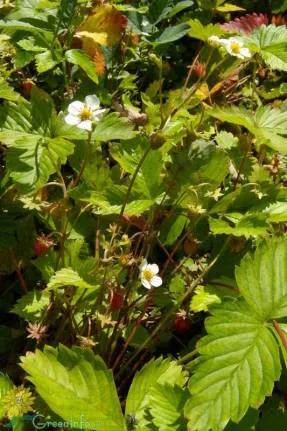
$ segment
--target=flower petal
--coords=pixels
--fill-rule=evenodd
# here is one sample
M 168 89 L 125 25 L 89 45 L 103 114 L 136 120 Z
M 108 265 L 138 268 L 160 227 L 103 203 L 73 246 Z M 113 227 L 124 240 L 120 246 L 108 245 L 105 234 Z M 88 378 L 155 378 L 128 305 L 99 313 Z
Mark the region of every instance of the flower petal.
M 97 110 L 100 106 L 100 102 L 97 96 L 95 95 L 88 95 L 90 96 L 86 96 L 85 100 L 85 104 L 89 109 L 93 111 Z
M 81 121 L 80 118 L 74 115 L 70 114 L 69 113 L 66 117 L 65 115 L 65 122 L 69 125 L 78 125 L 80 122 Z
M 89 131 L 93 130 L 92 129 L 92 121 L 90 120 L 86 120 L 81 122 L 77 125 L 78 128 L 83 129 Z
M 158 274 L 159 270 L 159 268 L 157 264 L 150 264 L 149 266 L 148 264 L 148 269 L 152 271 L 151 272 L 155 275 Z
M 96 122 L 101 120 L 103 116 L 103 113 L 107 110 L 105 109 L 101 109 L 93 112 L 93 118 L 95 122 L 96 120 Z
M 147 280 L 144 278 L 142 278 L 141 281 L 143 286 L 148 289 L 151 289 L 151 283 Z
M 142 271 L 146 269 L 148 264 L 146 259 L 144 259 L 140 265 L 139 267 L 140 271 Z
M 154 276 L 151 281 L 150 284 L 155 287 L 158 287 L 162 285 L 162 281 L 161 277 L 157 276 Z
M 249 49 L 247 48 L 242 48 L 240 52 L 241 54 L 242 55 L 247 58 L 250 58 L 251 57 L 251 53 Z
M 84 108 L 85 107 L 84 103 L 83 103 L 79 101 L 73 101 L 68 107 L 68 112 L 71 114 L 76 116 L 80 114 L 80 113 Z

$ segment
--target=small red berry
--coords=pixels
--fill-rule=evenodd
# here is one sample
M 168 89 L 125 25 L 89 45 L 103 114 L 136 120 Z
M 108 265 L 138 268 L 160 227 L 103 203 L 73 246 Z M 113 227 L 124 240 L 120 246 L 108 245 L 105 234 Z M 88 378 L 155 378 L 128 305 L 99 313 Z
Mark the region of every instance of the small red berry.
M 22 83 L 22 93 L 25 98 L 29 99 L 31 96 L 32 89 L 35 85 L 33 81 L 29 79 L 24 79 Z
M 206 71 L 203 64 L 199 63 L 198 63 L 194 66 L 194 70 L 193 68 L 195 75 L 199 78 L 200 78 L 204 79 L 206 76 Z
M 191 327 L 191 323 L 185 312 L 179 312 L 176 317 L 174 321 L 174 325 L 175 329 L 176 332 L 182 334 L 186 333 L 190 328 Z
M 52 247 L 54 244 L 52 240 L 43 235 L 41 236 L 37 236 L 34 243 L 34 250 L 37 256 L 42 256 L 46 254 L 50 247 Z
M 110 292 L 109 300 L 110 308 L 113 310 L 117 310 L 121 308 L 123 304 L 124 300 L 124 295 L 122 291 L 120 290 L 114 290 Z

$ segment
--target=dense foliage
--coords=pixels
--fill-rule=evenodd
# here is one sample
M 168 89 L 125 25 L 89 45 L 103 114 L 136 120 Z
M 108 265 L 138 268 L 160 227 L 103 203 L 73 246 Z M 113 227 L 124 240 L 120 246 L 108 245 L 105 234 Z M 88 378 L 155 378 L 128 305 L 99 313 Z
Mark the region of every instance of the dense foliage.
M 100 431 L 210 431 L 282 431 L 286 429 L 287 297 L 287 169 L 287 29 L 285 23 L 286 1 L 206 0 L 101 1 L 75 0 L 0 0 L 0 155 L 1 159 L 0 278 L 0 423 L 17 431 L 36 429 L 80 429 Z

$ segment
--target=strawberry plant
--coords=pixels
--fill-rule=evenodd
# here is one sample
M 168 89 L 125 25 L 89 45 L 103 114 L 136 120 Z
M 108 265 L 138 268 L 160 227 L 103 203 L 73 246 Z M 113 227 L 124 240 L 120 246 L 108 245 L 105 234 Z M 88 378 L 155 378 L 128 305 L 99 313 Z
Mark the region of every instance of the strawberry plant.
M 287 136 L 287 55 L 286 2 L 204 0 L 188 1 L 162 0 L 147 1 L 13 0 L 0 2 L 0 185 L 1 207 L 0 230 L 0 424 L 18 431 L 43 428 L 105 431 L 217 431 L 286 430 L 287 307 L 287 194 L 286 190 Z

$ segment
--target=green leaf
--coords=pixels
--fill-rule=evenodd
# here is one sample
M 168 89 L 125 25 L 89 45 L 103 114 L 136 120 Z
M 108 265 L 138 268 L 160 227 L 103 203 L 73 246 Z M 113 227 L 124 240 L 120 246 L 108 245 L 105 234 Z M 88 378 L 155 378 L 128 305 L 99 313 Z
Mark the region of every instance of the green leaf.
M 186 23 L 182 23 L 165 29 L 155 36 L 152 40 L 153 43 L 157 45 L 161 45 L 174 42 L 180 39 L 186 35 L 189 31 L 189 27 Z
M 168 384 L 173 387 L 174 385 L 183 386 L 185 382 L 186 378 L 182 371 L 182 367 L 176 364 L 176 362 L 169 359 L 165 359 L 161 358 L 153 359 L 146 364 L 141 370 L 137 372 L 130 387 L 127 399 L 125 414 L 126 416 L 130 415 L 135 417 L 139 423 L 139 425 L 144 424 L 144 416 L 146 408 L 150 405 L 151 393 L 153 387 L 157 387 L 159 384 L 163 385 Z
M 46 72 L 52 69 L 58 64 L 60 63 L 61 59 L 60 54 L 56 51 L 52 52 L 48 50 L 45 51 L 36 55 L 35 56 L 37 70 L 39 74 Z
M 0 99 L 3 99 L 11 101 L 16 101 L 20 98 L 20 94 L 16 93 L 13 88 L 8 85 L 5 81 L 0 81 Z
M 250 116 L 249 112 L 242 109 L 240 110 L 227 108 L 223 109 L 216 107 L 209 110 L 207 112 L 210 116 L 214 117 L 224 122 L 227 122 L 245 127 L 245 128 L 257 138 L 259 144 L 263 143 L 274 150 L 283 153 L 283 154 L 287 152 L 287 138 L 284 136 L 287 135 L 287 131 L 286 127 L 287 123 L 287 112 L 282 112 L 278 109 L 273 109 L 268 106 L 262 106 L 257 111 L 254 116 Z
M 107 215 L 120 213 L 127 194 L 127 190 L 126 186 L 110 185 L 102 191 L 87 191 L 86 188 L 79 188 L 79 187 L 70 193 L 71 196 L 77 199 L 92 203 L 94 206 L 93 210 L 97 214 Z M 154 204 L 154 200 L 141 198 L 138 194 L 131 193 L 130 202 L 126 206 L 124 215 L 133 216 L 139 215 L 151 208 Z
M 273 204 L 272 204 L 266 209 L 267 219 L 269 223 L 275 223 L 286 222 L 287 220 L 287 202 L 277 202 Z
M 29 292 L 20 298 L 14 306 L 11 311 L 16 314 L 20 317 L 31 322 L 35 322 L 35 321 L 39 320 L 42 315 L 44 310 L 48 307 L 50 300 L 50 296 L 48 292 L 44 291 L 38 291 L 34 290 Z
M 193 431 L 223 430 L 230 419 L 237 423 L 243 418 L 250 406 L 256 408 L 262 404 L 266 396 L 271 394 L 275 380 L 279 379 L 281 368 L 279 350 L 275 338 L 266 326 L 264 320 L 256 317 L 243 299 L 236 300 L 232 299 L 212 308 L 212 317 L 206 318 L 205 325 L 208 335 L 201 340 L 198 346 L 198 350 L 201 355 L 199 363 L 189 383 L 189 388 L 191 395 L 185 406 L 185 415 L 189 420 L 189 425 Z
M 239 289 L 252 309 L 254 314 L 265 320 L 283 317 L 287 316 L 287 244 L 285 239 L 274 239 L 265 243 L 256 249 L 254 255 L 247 254 L 242 260 L 239 267 L 236 268 L 236 278 Z
M 171 2 L 168 0 L 154 0 L 151 4 L 149 8 L 149 10 L 148 17 L 150 22 L 154 25 L 158 24 L 160 22 L 165 18 L 166 18 L 170 10 L 169 3 Z
M 0 372 L 0 418 L 1 420 L 5 413 L 5 412 L 1 405 L 1 399 L 5 396 L 8 391 L 12 389 L 14 385 L 10 378 L 6 375 Z
M 108 370 L 100 356 L 95 356 L 91 350 L 75 347 L 69 349 L 60 344 L 57 349 L 45 345 L 44 351 L 37 350 L 29 355 L 21 358 L 21 366 L 28 373 L 28 378 L 35 386 L 38 393 L 52 410 L 59 416 L 70 423 L 72 417 L 73 423 L 84 421 L 83 425 L 85 429 L 101 431 L 117 431 L 126 429 L 113 378 L 112 371 Z
M 183 215 L 178 215 L 180 216 L 173 217 L 172 216 L 170 220 L 167 220 L 166 229 L 163 228 L 160 233 L 160 238 L 163 234 L 163 242 L 164 244 L 169 246 L 175 243 L 175 241 L 179 238 L 188 222 L 188 221 L 187 217 Z M 167 230 L 166 235 L 166 237 L 164 237 L 165 232 L 163 232 Z
M 268 66 L 273 69 L 287 71 L 287 31 L 286 26 L 276 26 L 273 24 L 267 26 L 262 24 L 261 27 L 255 29 L 252 34 L 251 38 L 247 40 L 254 44 L 256 48 Z
M 97 84 L 98 82 L 98 76 L 96 68 L 94 63 L 91 59 L 86 53 L 79 49 L 72 49 L 67 51 L 66 51 L 65 55 L 67 60 L 71 63 L 77 65 L 84 70 L 84 71 L 91 80 Z
M 70 142 L 61 138 L 46 138 L 43 140 L 40 136 L 25 134 L 15 134 L 13 139 L 15 139 L 14 144 L 9 147 L 6 158 L 8 168 L 11 172 L 10 175 L 20 192 L 27 193 L 38 189 L 47 182 L 51 174 L 56 171 L 55 166 L 59 160 L 63 165 L 66 161 L 68 155 L 73 153 L 74 145 Z M 0 139 L 3 141 L 11 139 L 13 133 L 5 132 L 0 132 Z
M 155 199 L 160 194 L 162 185 L 161 174 L 163 167 L 163 162 L 161 154 L 159 151 L 153 150 L 148 153 L 139 171 L 133 189 L 140 196 L 144 199 Z M 138 166 L 143 155 L 148 149 L 148 142 L 146 138 L 138 137 L 130 141 L 118 144 L 113 144 L 110 149 L 110 152 L 112 156 L 126 172 L 133 174 Z
M 212 143 L 201 140 L 197 140 L 192 143 L 189 154 L 189 160 L 190 178 L 191 184 L 210 183 L 210 184 L 219 185 L 225 178 L 229 171 L 229 157 Z
M 32 25 L 27 22 L 23 22 L 16 20 L 12 20 L 12 19 L 8 21 L 0 21 L 0 28 L 4 29 L 5 30 L 20 31 L 24 31 L 29 33 L 33 33 L 37 34 L 42 33 L 47 37 L 53 38 L 52 37 L 52 33 L 47 30 L 44 28 L 37 27 Z
M 194 5 L 194 1 L 192 0 L 185 0 L 181 1 L 178 1 L 174 7 L 171 10 L 168 15 L 168 18 L 171 18 L 177 14 L 190 7 Z
M 204 287 L 205 286 L 199 286 L 195 289 L 195 293 L 191 300 L 190 307 L 191 311 L 197 312 L 204 311 L 208 311 L 208 307 L 213 304 L 220 303 L 221 301 L 219 297 L 215 294 L 214 293 L 212 294 L 208 292 L 208 288 L 206 291 Z
M 191 29 L 188 33 L 190 37 L 204 41 L 207 41 L 210 37 L 215 35 L 216 36 L 220 37 L 224 32 L 219 24 L 211 24 L 211 23 L 206 26 L 201 23 L 198 19 L 196 19 L 188 21 L 188 23 L 191 28 Z
M 153 419 L 152 421 L 158 431 L 179 431 L 185 429 L 187 424 L 183 416 L 183 408 L 188 396 L 188 391 L 178 386 L 172 386 L 168 384 L 158 384 L 157 386 L 153 386 L 150 391 L 149 411 Z
M 245 9 L 239 6 L 228 3 L 225 3 L 224 5 L 216 7 L 216 10 L 219 12 L 224 13 L 231 12 L 235 12 L 244 11 Z
M 47 286 L 48 291 L 49 290 L 55 290 L 62 287 L 67 286 L 72 286 L 87 289 L 94 289 L 98 287 L 97 285 L 93 285 L 87 282 L 82 278 L 81 278 L 77 272 L 70 268 L 64 268 L 58 271 L 57 271 L 55 275 L 51 278 Z
M 110 113 L 103 118 L 103 120 L 96 125 L 95 130 L 93 134 L 93 139 L 100 142 L 108 142 L 114 140 L 127 140 L 131 139 L 136 135 L 136 131 L 133 130 L 133 126 L 129 124 L 127 119 L 119 116 L 115 113 Z
M 59 24 L 58 22 L 58 27 L 59 29 L 58 34 L 62 31 L 66 29 L 69 29 L 73 21 L 74 15 L 75 15 L 77 6 L 78 0 L 61 0 L 60 4 L 58 7 L 58 12 L 57 17 Z
M 237 214 L 235 219 L 234 214 L 225 214 L 225 220 L 219 219 L 209 218 L 210 229 L 215 235 L 222 234 L 233 235 L 238 237 L 243 236 L 247 238 L 254 236 L 266 235 L 269 225 L 267 221 L 267 217 L 265 214 L 257 212 L 252 213 L 243 215 Z M 229 217 L 232 224 L 231 224 L 226 221 Z
M 47 99 L 44 97 L 41 103 L 39 114 L 33 116 L 36 106 L 25 101 L 18 104 L 12 102 L 5 105 L 1 112 L 0 125 L 0 140 L 9 147 L 6 156 L 8 169 L 10 170 L 10 174 L 20 192 L 27 193 L 36 190 L 48 181 L 50 175 L 56 171 L 55 165 L 59 163 L 66 164 L 67 156 L 73 153 L 74 149 L 74 144 L 67 140 L 61 137 L 57 137 L 44 136 L 45 132 L 42 126 L 48 127 L 42 123 L 47 121 L 46 116 L 47 112 L 52 112 L 47 108 L 48 104 Z M 49 136 L 49 130 L 45 131 Z

